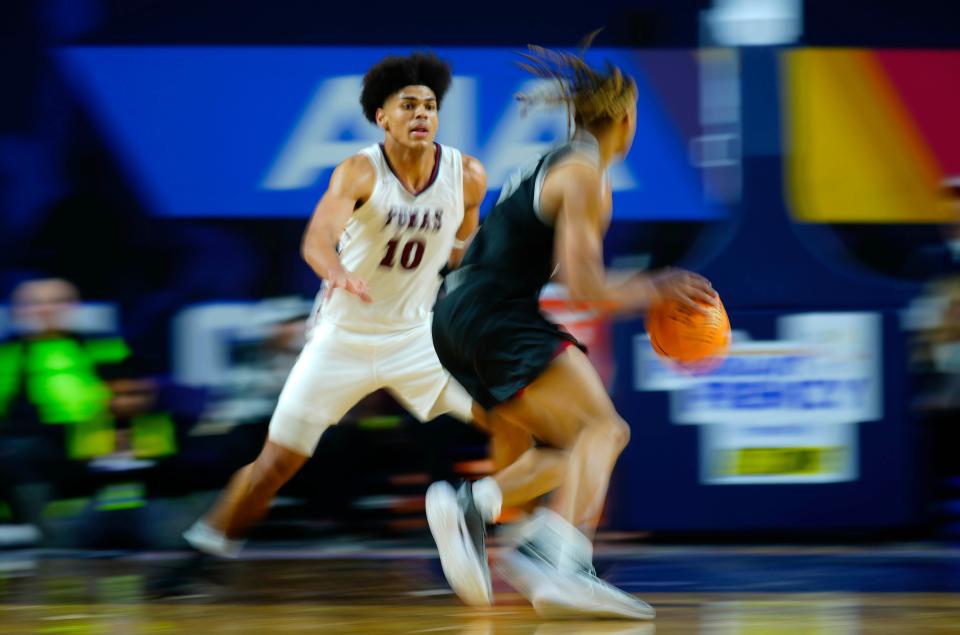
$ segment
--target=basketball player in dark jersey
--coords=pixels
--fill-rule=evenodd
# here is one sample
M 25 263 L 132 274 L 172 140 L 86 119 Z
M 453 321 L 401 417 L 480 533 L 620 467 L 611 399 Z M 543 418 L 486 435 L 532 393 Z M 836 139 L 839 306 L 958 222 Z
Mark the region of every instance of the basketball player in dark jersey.
M 709 281 L 683 270 L 636 274 L 614 283 L 603 266 L 602 241 L 610 220 L 612 196 L 606 171 L 611 162 L 626 155 L 635 132 L 637 84 L 612 64 L 602 71 L 591 69 L 580 57 L 534 48 L 527 68 L 542 77 L 557 80 L 557 92 L 540 94 L 540 100 L 566 104 L 577 128 L 570 141 L 525 165 L 505 185 L 498 201 L 471 243 L 460 268 L 446 277 L 447 295 L 434 307 L 433 338 L 441 362 L 484 410 L 478 418 L 522 428 L 541 443 L 495 476 L 504 492 L 524 478 L 524 471 L 545 472 L 544 462 L 561 463 L 562 481 L 549 502 L 513 530 L 512 547 L 500 561 L 501 570 L 543 615 L 574 614 L 641 619 L 652 619 L 655 611 L 646 603 L 598 579 L 593 572 L 591 538 L 602 511 L 611 471 L 629 438 L 630 428 L 618 415 L 598 375 L 575 338 L 545 318 L 538 309 L 541 289 L 558 270 L 574 302 L 586 304 L 608 315 L 635 314 L 664 299 L 677 298 L 699 311 L 698 303 L 717 301 Z M 455 493 L 447 483 L 434 483 L 428 492 L 427 513 L 448 581 L 461 598 L 492 597 L 483 541 L 483 528 L 469 489 Z

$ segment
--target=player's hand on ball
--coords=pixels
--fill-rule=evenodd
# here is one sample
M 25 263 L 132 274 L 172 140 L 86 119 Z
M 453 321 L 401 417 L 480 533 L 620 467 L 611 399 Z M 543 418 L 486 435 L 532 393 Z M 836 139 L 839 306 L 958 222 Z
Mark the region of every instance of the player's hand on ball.
M 653 275 L 652 280 L 655 292 L 652 304 L 658 303 L 671 299 L 676 299 L 696 311 L 705 313 L 718 304 L 718 296 L 711 284 L 706 278 L 695 273 L 681 269 L 668 268 Z
M 363 301 L 368 303 L 374 301 L 369 294 L 367 284 L 361 277 L 346 271 L 342 271 L 327 278 L 327 283 L 325 299 L 329 299 L 334 289 L 340 288 L 347 292 L 360 297 Z

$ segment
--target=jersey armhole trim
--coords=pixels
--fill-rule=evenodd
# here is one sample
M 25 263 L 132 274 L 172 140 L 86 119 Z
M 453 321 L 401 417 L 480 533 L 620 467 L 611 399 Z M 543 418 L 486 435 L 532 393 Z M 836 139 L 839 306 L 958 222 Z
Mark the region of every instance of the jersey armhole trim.
M 374 156 L 374 152 L 370 150 L 375 147 L 379 153 L 379 146 L 370 146 L 361 150 L 360 154 L 364 155 L 370 163 L 375 172 L 375 180 L 369 196 L 362 204 L 354 208 L 352 214 L 354 214 L 368 205 L 376 196 L 380 188 L 383 177 L 383 171 L 382 167 L 379 163 L 380 159 Z
M 548 170 L 563 159 L 574 153 L 573 146 L 568 145 L 547 156 L 540 167 L 536 176 L 533 197 L 533 205 L 534 213 L 541 222 L 548 226 L 554 226 L 554 221 L 546 217 L 543 211 L 540 199 L 542 192 L 543 185 Z M 596 163 L 592 161 L 584 161 L 574 157 L 570 161 L 583 164 L 597 169 Z M 600 176 L 605 180 L 609 179 L 609 175 L 606 171 Z
M 533 197 L 533 205 L 534 213 L 541 222 L 548 226 L 552 226 L 553 222 L 545 216 L 540 199 L 545 178 L 546 170 L 541 168 L 537 175 L 535 181 Z
M 447 153 L 443 156 L 450 156 L 451 169 L 454 176 L 455 198 L 459 205 L 458 211 L 459 215 L 458 225 L 456 231 L 458 232 L 464 220 L 466 212 L 466 198 L 464 190 L 465 186 L 465 172 L 463 164 L 463 154 L 458 148 L 446 147 Z
M 545 225 L 551 227 L 554 225 L 553 219 L 548 219 L 543 210 L 541 203 L 541 198 L 543 186 L 547 172 L 557 161 L 559 152 L 552 152 L 544 158 L 538 168 L 534 183 L 533 201 L 532 202 L 535 216 Z

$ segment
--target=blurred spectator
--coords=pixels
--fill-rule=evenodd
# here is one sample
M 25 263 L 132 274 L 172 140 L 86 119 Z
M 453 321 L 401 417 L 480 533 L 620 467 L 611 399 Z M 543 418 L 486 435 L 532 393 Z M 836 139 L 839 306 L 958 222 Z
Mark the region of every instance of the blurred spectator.
M 918 394 L 915 403 L 928 438 L 930 461 L 928 468 L 933 479 L 934 503 L 945 512 L 937 517 L 949 534 L 960 535 L 960 455 L 956 450 L 960 441 L 960 330 L 960 229 L 959 222 L 947 230 L 944 244 L 942 261 L 948 263 L 940 269 L 945 273 L 931 282 L 923 295 L 914 304 L 912 317 L 916 330 L 911 360 L 917 383 Z M 960 220 L 960 177 L 945 181 L 946 190 L 952 194 L 954 207 Z
M 12 318 L 18 335 L 0 346 L 0 495 L 7 503 L 11 524 L 4 527 L 0 539 L 5 543 L 35 542 L 38 538 L 45 505 L 50 499 L 56 469 L 65 452 L 65 441 L 57 424 L 91 419 L 105 401 L 105 393 L 96 389 L 96 382 L 75 337 L 68 333 L 69 314 L 78 297 L 76 290 L 70 283 L 57 279 L 27 281 L 14 290 L 11 305 Z
M 960 406 L 960 393 L 953 394 L 960 386 L 960 341 L 960 176 L 944 180 L 944 191 L 955 211 L 958 222 L 945 228 L 943 240 L 935 254 L 928 254 L 937 266 L 931 268 L 933 278 L 922 297 L 916 302 L 926 314 L 916 336 L 913 358 L 914 369 L 924 373 L 954 377 L 955 381 L 950 381 L 939 390 L 937 400 L 940 408 Z
M 104 457 L 160 456 L 176 451 L 174 428 L 168 416 L 152 414 L 156 391 L 150 381 L 130 378 L 130 351 L 120 337 L 90 337 L 73 330 L 73 311 L 80 298 L 75 287 L 64 279 L 34 279 L 20 284 L 11 295 L 11 313 L 16 335 L 0 344 L 0 500 L 6 501 L 10 523 L 0 533 L 0 542 L 15 543 L 38 541 L 48 503 L 56 499 L 88 496 L 100 480 L 92 475 L 104 468 Z M 111 465 L 111 470 L 118 468 L 115 460 Z
M 939 235 L 933 243 L 921 246 L 913 250 L 907 257 L 905 270 L 910 277 L 922 279 L 936 278 L 953 274 L 960 274 L 960 175 L 943 179 L 942 184 L 943 204 L 953 212 L 956 222 L 952 224 L 939 226 Z M 894 226 L 899 232 L 902 227 Z M 890 253 L 885 255 L 890 260 Z

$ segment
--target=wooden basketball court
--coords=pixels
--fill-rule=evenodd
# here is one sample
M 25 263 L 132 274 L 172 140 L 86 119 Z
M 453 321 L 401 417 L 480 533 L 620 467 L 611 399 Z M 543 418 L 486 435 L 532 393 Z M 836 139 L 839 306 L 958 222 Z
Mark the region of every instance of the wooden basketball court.
M 601 553 L 597 563 L 604 577 L 647 600 L 659 610 L 655 622 L 595 621 L 544 621 L 517 595 L 497 580 L 497 606 L 485 611 L 463 607 L 445 586 L 438 563 L 428 549 L 339 554 L 334 551 L 258 552 L 241 561 L 206 561 L 179 554 L 148 554 L 83 558 L 43 554 L 0 554 L 0 633 L 155 634 L 255 633 L 273 635 L 288 633 L 452 633 L 466 635 L 521 634 L 647 634 L 698 633 L 715 635 L 756 634 L 960 633 L 960 554 L 948 549 L 928 551 L 855 551 L 847 549 L 751 550 L 629 547 Z

